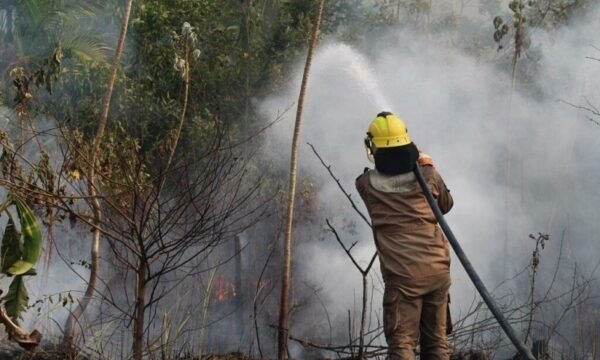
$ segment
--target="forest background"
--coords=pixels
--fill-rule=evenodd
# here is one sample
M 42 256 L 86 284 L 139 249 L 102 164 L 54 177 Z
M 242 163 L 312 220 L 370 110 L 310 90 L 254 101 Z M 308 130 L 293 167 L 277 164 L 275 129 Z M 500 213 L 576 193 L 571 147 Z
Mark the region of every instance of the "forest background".
M 5 0 L 0 2 L 0 92 L 2 216 L 2 269 L 3 307 L 17 326 L 42 333 L 41 351 L 52 352 L 58 346 L 81 358 L 152 359 L 202 358 L 206 353 L 275 358 L 288 169 L 293 117 L 306 53 L 318 2 L 305 0 L 181 1 Z M 600 6 L 593 0 L 529 1 L 327 0 L 307 92 L 301 145 L 294 239 L 289 353 L 294 358 L 384 357 L 385 344 L 381 331 L 382 282 L 377 262 L 366 276 L 367 303 L 363 302 L 362 278 L 347 253 L 365 268 L 375 252 L 370 228 L 358 214 L 364 211 L 353 188 L 353 179 L 368 165 L 361 140 L 370 120 L 381 110 L 391 110 L 406 119 L 413 140 L 432 156 L 457 202 L 448 219 L 468 254 L 525 342 L 550 358 L 597 359 L 600 342 L 600 304 L 598 300 L 598 161 L 600 46 L 595 35 L 600 32 Z M 450 338 L 455 356 L 511 357 L 513 352 L 455 260 L 451 306 L 456 330 Z M 33 271 L 15 276 L 13 257 L 25 261 L 37 248 L 28 238 L 15 198 L 32 208 L 41 230 L 40 257 Z M 7 334 L 26 344 L 32 334 L 16 334 L 14 329 Z M 123 49 L 118 68 L 112 66 L 121 38 Z M 13 340 L 2 342 L 12 357 L 17 351 Z

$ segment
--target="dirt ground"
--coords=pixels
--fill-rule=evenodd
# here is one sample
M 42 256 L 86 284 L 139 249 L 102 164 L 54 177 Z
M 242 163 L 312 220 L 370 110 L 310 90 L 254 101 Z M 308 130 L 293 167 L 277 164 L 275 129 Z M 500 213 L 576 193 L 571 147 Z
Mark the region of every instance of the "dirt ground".
M 69 358 L 64 352 L 51 348 L 47 347 L 45 348 L 41 348 L 34 352 L 27 352 L 17 349 L 0 349 L 0 360 L 64 360 Z M 203 356 L 201 360 L 256 360 L 240 353 L 230 353 L 232 354 L 214 355 L 215 354 Z M 196 357 L 191 358 L 183 358 L 179 360 L 200 360 Z M 87 359 L 78 355 L 77 360 L 87 360 Z

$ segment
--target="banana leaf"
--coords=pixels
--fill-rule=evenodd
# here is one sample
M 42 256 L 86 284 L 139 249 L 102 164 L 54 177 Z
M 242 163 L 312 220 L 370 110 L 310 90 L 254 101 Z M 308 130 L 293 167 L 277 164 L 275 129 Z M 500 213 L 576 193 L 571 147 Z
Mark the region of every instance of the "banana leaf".
M 18 319 L 21 318 L 21 314 L 26 310 L 28 303 L 29 298 L 27 290 L 24 283 L 24 276 L 15 276 L 9 287 L 8 293 L 4 298 L 4 304 L 6 311 L 7 315 L 12 319 L 14 323 L 18 325 Z
M 20 239 L 21 235 L 17 230 L 15 226 L 14 221 L 10 215 L 7 224 L 5 228 L 0 249 L 0 261 L 1 263 L 0 272 L 8 274 L 8 269 L 21 259 L 22 254 L 21 249 Z

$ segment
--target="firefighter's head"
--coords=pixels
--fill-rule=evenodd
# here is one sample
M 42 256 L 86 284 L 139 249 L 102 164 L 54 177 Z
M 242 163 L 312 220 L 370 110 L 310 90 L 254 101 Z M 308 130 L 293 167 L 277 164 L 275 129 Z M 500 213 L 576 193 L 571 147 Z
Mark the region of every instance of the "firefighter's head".
M 395 175 L 412 171 L 419 156 L 418 150 L 414 143 L 410 140 L 406 126 L 403 120 L 389 112 L 380 112 L 369 126 L 365 142 L 369 159 L 373 161 L 377 170 L 384 174 L 391 175 Z

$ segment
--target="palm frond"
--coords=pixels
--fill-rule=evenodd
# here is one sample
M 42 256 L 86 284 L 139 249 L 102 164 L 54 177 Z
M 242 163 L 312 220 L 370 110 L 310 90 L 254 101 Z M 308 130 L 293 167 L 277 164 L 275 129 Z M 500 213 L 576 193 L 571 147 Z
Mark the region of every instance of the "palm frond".
M 70 54 L 83 61 L 96 61 L 103 62 L 108 61 L 110 47 L 103 42 L 101 34 L 98 33 L 94 26 L 94 19 L 89 17 L 85 11 L 79 11 L 82 9 L 79 9 L 68 12 L 57 12 L 53 18 L 49 20 L 46 26 L 47 42 L 52 45 L 61 44 L 66 53 Z
M 73 34 L 76 36 L 62 38 L 61 42 L 63 49 L 71 53 L 75 57 L 83 61 L 106 62 L 108 61 L 111 48 L 107 45 L 98 39 L 84 34 Z

